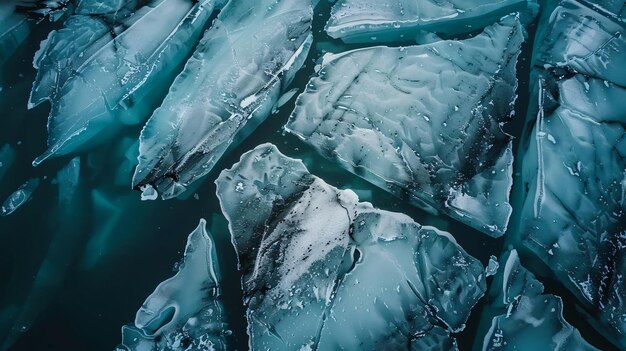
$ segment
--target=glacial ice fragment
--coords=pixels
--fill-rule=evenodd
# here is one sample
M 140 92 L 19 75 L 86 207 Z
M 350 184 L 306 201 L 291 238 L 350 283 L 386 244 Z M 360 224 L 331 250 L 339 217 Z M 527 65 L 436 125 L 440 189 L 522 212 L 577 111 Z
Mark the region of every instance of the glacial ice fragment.
M 416 33 L 421 30 L 446 34 L 458 34 L 474 31 L 498 21 L 502 16 L 519 11 L 524 11 L 529 7 L 536 7 L 535 1 L 518 0 L 370 0 L 339 0 L 332 9 L 331 16 L 326 27 L 327 33 L 334 38 L 339 38 L 346 42 L 369 42 L 373 40 L 392 41 L 409 41 L 415 38 Z
M 423 350 L 456 349 L 456 342 L 450 334 L 462 330 L 469 313 L 486 289 L 483 268 L 479 261 L 465 253 L 449 234 L 430 227 L 422 227 L 406 215 L 378 210 L 368 203 L 360 203 L 355 192 L 335 188 L 309 173 L 302 162 L 282 155 L 273 144 L 263 144 L 244 154 L 232 168 L 222 172 L 216 181 L 221 207 L 227 219 L 243 276 L 244 301 L 246 305 L 251 350 L 336 350 L 416 349 Z
M 508 204 L 513 161 L 511 139 L 501 128 L 512 117 L 517 83 L 515 67 L 523 38 L 520 24 L 517 16 L 508 16 L 473 38 L 457 41 L 442 41 L 425 45 L 395 48 L 375 47 L 324 56 L 320 75 L 312 79 L 298 100 L 286 128 L 317 149 L 323 156 L 335 160 L 347 169 L 380 187 L 423 208 L 441 211 L 492 236 L 501 236 L 506 230 L 512 207 Z
M 102 29 L 94 19 L 74 18 L 68 24 L 71 32 L 57 32 L 46 41 L 35 60 L 36 66 L 41 69 L 34 86 L 32 103 L 37 104 L 49 93 L 52 104 L 48 125 L 48 150 L 32 163 L 36 166 L 51 156 L 67 154 L 107 138 L 126 124 L 135 124 L 141 122 L 155 105 L 157 96 L 169 83 L 205 27 L 216 4 L 214 0 L 191 1 L 187 0 L 153 0 L 122 21 L 100 40 L 96 40 Z M 74 32 L 77 25 L 91 25 L 79 33 Z M 66 48 L 68 38 L 72 39 L 73 45 Z
M 182 193 L 188 185 L 209 172 L 229 146 L 244 138 L 266 119 L 275 103 L 292 80 L 295 73 L 303 64 L 311 43 L 312 2 L 308 0 L 250 0 L 229 2 L 220 13 L 212 28 L 208 30 L 183 72 L 178 76 L 161 107 L 156 110 L 141 133 L 139 164 L 134 175 L 133 186 L 139 188 L 149 184 L 159 192 L 163 198 L 173 198 Z
M 137 313 L 134 325 L 124 326 L 122 330 L 123 341 L 117 350 L 138 351 L 181 351 L 185 350 L 206 351 L 226 350 L 226 336 L 230 333 L 224 321 L 223 307 L 220 299 L 221 295 L 219 269 L 213 239 L 206 229 L 206 221 L 202 218 L 197 228 L 189 235 L 183 261 L 176 275 L 160 284 L 146 300 Z
M 626 307 L 623 300 L 626 294 L 626 72 L 624 68 L 626 45 L 623 34 L 626 27 L 622 19 L 601 9 L 570 0 L 558 4 L 545 23 L 540 23 L 533 55 L 535 92 L 528 118 L 528 126 L 520 148 L 522 159 L 521 180 L 525 191 L 519 219 L 520 226 L 514 231 L 526 246 L 536 254 L 552 271 L 555 277 L 577 296 L 596 320 L 595 327 L 616 342 L 626 347 Z
M 0 208 L 0 215 L 4 216 L 8 216 L 14 212 L 28 201 L 32 195 L 32 194 L 38 187 L 41 181 L 37 178 L 32 178 L 23 184 L 14 192 L 6 199 Z
M 493 299 L 489 309 L 498 315 L 494 317 L 491 323 L 491 327 L 485 336 L 483 344 L 483 351 L 507 350 L 528 351 L 585 351 L 598 350 L 583 339 L 578 330 L 571 326 L 563 317 L 563 303 L 560 297 L 549 294 L 543 294 L 543 285 L 535 279 L 534 275 L 522 266 L 516 251 L 512 250 L 503 256 L 503 270 L 495 277 L 490 290 L 490 295 Z

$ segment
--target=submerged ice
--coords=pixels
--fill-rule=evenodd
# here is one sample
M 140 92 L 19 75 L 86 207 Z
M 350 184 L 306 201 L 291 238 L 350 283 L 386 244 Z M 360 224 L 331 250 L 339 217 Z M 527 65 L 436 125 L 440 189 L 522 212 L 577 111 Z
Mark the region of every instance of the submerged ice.
M 229 222 L 233 242 L 238 255 L 247 314 L 251 349 L 319 350 L 404 349 L 429 350 L 456 349 L 456 342 L 451 334 L 463 330 L 468 314 L 486 290 L 483 267 L 477 260 L 465 253 L 449 234 L 430 227 L 421 226 L 405 215 L 374 209 L 370 203 L 361 203 L 354 192 L 335 188 L 309 173 L 302 162 L 282 155 L 273 144 L 263 144 L 248 152 L 230 169 L 223 171 L 216 181 L 221 207 Z
M 250 1 L 231 1 L 223 8 L 211 29 L 207 31 L 191 59 L 187 63 L 185 69 L 177 78 L 160 108 L 156 110 L 141 133 L 139 164 L 134 175 L 133 186 L 139 188 L 150 186 L 158 191 L 164 199 L 175 197 L 184 191 L 186 187 L 199 178 L 207 174 L 231 144 L 243 138 L 265 120 L 296 72 L 303 64 L 311 43 L 312 2 L 308 0 L 254 0 Z
M 380 47 L 361 49 L 324 57 L 319 76 L 312 79 L 298 101 L 286 128 L 313 146 L 325 157 L 336 160 L 344 167 L 380 187 L 421 207 L 441 211 L 492 236 L 501 236 L 506 230 L 511 209 L 508 203 L 513 160 L 511 139 L 501 128 L 512 117 L 517 85 L 515 66 L 523 38 L 518 17 L 508 16 L 499 23 L 487 27 L 483 33 L 469 39 L 456 41 L 441 41 L 431 44 L 398 48 Z
M 227 350 L 226 337 L 230 333 L 224 321 L 225 317 L 221 301 L 220 274 L 213 239 L 205 229 L 206 223 L 203 218 L 196 229 L 189 235 L 183 259 L 176 275 L 160 284 L 146 300 L 137 313 L 134 324 L 122 328 L 122 343 L 116 350 L 133 351 L 181 351 L 185 350 L 204 351 L 212 351 Z
M 533 55 L 535 67 L 535 96 L 529 116 L 529 126 L 521 148 L 523 153 L 522 174 L 525 195 L 518 232 L 524 244 L 545 262 L 557 278 L 582 300 L 602 325 L 597 328 L 624 344 L 626 329 L 626 307 L 623 300 L 626 295 L 626 198 L 626 72 L 624 68 L 626 45 L 623 19 L 606 12 L 606 8 L 593 8 L 573 0 L 567 0 L 560 3 L 539 29 Z M 618 9 L 625 4 L 614 2 Z

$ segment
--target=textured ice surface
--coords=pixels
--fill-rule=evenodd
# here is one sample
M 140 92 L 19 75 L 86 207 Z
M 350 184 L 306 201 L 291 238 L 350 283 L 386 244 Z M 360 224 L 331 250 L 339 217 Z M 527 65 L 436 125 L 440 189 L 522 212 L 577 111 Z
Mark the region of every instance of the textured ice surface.
M 186 0 L 154 0 L 118 22 L 113 21 L 113 28 L 94 18 L 101 18 L 106 22 L 104 15 L 93 15 L 85 17 L 72 17 L 66 22 L 67 27 L 54 33 L 42 44 L 42 48 L 35 59 L 35 66 L 40 69 L 33 88 L 31 103 L 36 104 L 47 98 L 53 100 L 48 126 L 48 150 L 34 161 L 35 166 L 50 156 L 66 154 L 105 138 L 125 124 L 135 124 L 144 120 L 154 102 L 150 94 L 168 84 L 177 67 L 193 48 L 196 40 L 202 32 L 214 8 L 214 0 L 194 2 Z M 77 31 L 78 24 L 85 29 Z
M 572 1 L 564 1 L 542 26 L 534 54 L 537 67 L 537 97 L 529 117 L 532 123 L 525 141 L 522 176 L 526 193 L 521 216 L 519 233 L 525 244 L 545 262 L 557 278 L 586 303 L 592 314 L 608 326 L 599 327 L 601 331 L 612 335 L 623 343 L 626 332 L 626 307 L 623 300 L 626 295 L 626 214 L 626 88 L 626 72 L 624 68 L 626 45 L 623 36 L 625 25 L 611 16 Z
M 183 71 L 177 78 L 160 108 L 156 110 L 141 133 L 139 165 L 134 176 L 133 185 L 139 187 L 149 184 L 165 198 L 176 197 L 191 183 L 209 172 L 231 143 L 246 136 L 268 117 L 273 106 L 303 63 L 311 43 L 312 1 L 298 0 L 251 0 L 246 1 L 232 1 L 222 10 L 212 28 L 207 32 Z
M 494 312 L 500 314 L 493 318 L 490 329 L 484 339 L 483 350 L 554 351 L 597 350 L 584 340 L 578 331 L 565 321 L 562 314 L 563 306 L 561 298 L 557 296 L 543 293 L 544 287 L 534 276 L 522 266 L 516 251 L 512 250 L 504 255 L 501 270 L 494 280 L 490 292 L 494 299 L 490 307 Z
M 40 181 L 38 178 L 32 178 L 23 184 L 14 192 L 6 199 L 0 208 L 0 215 L 5 216 L 9 215 L 16 211 L 20 207 L 26 203 L 30 198 L 35 190 L 39 187 Z
M 511 209 L 508 203 L 512 168 L 511 138 L 501 130 L 512 114 L 517 82 L 515 66 L 523 37 L 517 16 L 508 16 L 499 23 L 486 28 L 483 33 L 467 40 L 438 42 L 431 44 L 398 48 L 376 47 L 325 56 L 319 76 L 312 79 L 298 101 L 286 128 L 313 146 L 325 157 L 336 160 L 344 167 L 382 188 L 419 206 L 439 210 L 492 236 L 500 236 L 506 230 Z
M 123 341 L 117 350 L 140 351 L 181 351 L 185 350 L 204 351 L 226 350 L 226 336 L 229 332 L 224 321 L 224 312 L 220 299 L 221 295 L 219 269 L 213 239 L 206 229 L 206 223 L 203 218 L 197 227 L 189 236 L 183 260 L 176 275 L 160 284 L 146 300 L 137 313 L 134 325 L 122 327 Z
M 339 38 L 347 42 L 369 42 L 373 40 L 394 41 L 409 41 L 415 38 L 416 34 L 419 30 L 449 34 L 456 34 L 474 31 L 480 28 L 495 22 L 503 16 L 513 12 L 526 10 L 527 6 L 535 6 L 523 0 L 352 0 L 338 0 L 334 6 L 326 30 L 331 37 Z
M 364 350 L 409 348 L 420 350 L 454 349 L 457 345 L 450 333 L 461 331 L 472 308 L 486 290 L 482 264 L 463 251 L 449 234 L 430 227 L 422 227 L 405 215 L 375 209 L 368 203 L 361 203 L 354 192 L 335 188 L 309 173 L 301 161 L 283 156 L 273 144 L 263 144 L 243 155 L 239 163 L 221 173 L 216 182 L 222 210 L 229 221 L 232 238 L 239 258 L 252 349 L 293 350 Z

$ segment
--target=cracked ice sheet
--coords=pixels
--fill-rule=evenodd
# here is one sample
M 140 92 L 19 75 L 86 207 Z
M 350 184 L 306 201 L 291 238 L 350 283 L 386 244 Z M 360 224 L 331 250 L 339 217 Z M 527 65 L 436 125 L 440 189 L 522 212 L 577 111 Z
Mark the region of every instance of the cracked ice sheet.
M 442 41 L 431 44 L 398 48 L 376 47 L 351 51 L 342 54 L 325 56 L 319 76 L 312 79 L 298 100 L 286 128 L 316 148 L 323 156 L 335 160 L 347 169 L 376 185 L 423 208 L 441 211 L 492 236 L 500 236 L 505 232 L 511 211 L 508 201 L 511 184 L 512 161 L 511 138 L 500 129 L 512 116 L 516 88 L 515 67 L 522 40 L 522 29 L 516 16 L 508 16 L 499 23 L 486 28 L 482 34 L 470 39 L 458 41 Z
M 311 43 L 312 3 L 307 0 L 249 0 L 245 1 L 232 1 L 222 10 L 213 26 L 205 35 L 196 51 L 174 83 L 162 106 L 156 110 L 142 131 L 141 138 L 139 164 L 134 175 L 133 186 L 145 190 L 156 189 L 163 198 L 173 198 L 183 192 L 188 185 L 208 173 L 230 145 L 243 139 L 268 117 L 275 103 L 292 80 L 295 73 L 303 64 Z
M 480 28 L 498 21 L 502 16 L 518 11 L 523 11 L 536 5 L 523 0 L 381 0 L 339 0 L 332 9 L 331 16 L 326 26 L 327 33 L 334 38 L 339 38 L 346 42 L 369 42 L 373 40 L 394 41 L 405 41 L 414 39 L 417 31 L 422 30 L 446 34 L 457 34 L 474 31 Z
M 185 350 L 208 351 L 227 350 L 226 337 L 230 333 L 224 321 L 224 312 L 220 298 L 221 294 L 219 269 L 213 239 L 206 229 L 206 221 L 202 218 L 197 228 L 189 235 L 183 260 L 176 275 L 160 284 L 146 300 L 138 312 L 134 324 L 122 328 L 123 342 L 116 350 L 139 351 L 181 351 Z
M 283 156 L 273 144 L 263 144 L 243 155 L 239 163 L 221 173 L 216 183 L 222 210 L 228 220 L 232 237 L 238 256 L 248 320 L 251 349 L 293 350 L 298 349 L 342 349 L 346 350 L 411 348 L 421 350 L 456 349 L 456 341 L 450 334 L 462 330 L 472 308 L 484 293 L 485 285 L 482 264 L 462 250 L 449 234 L 430 227 L 422 227 L 405 215 L 374 209 L 370 203 L 361 203 L 354 192 L 335 188 L 309 173 L 301 161 Z
M 551 14 L 548 21 L 539 25 L 534 55 L 537 97 L 529 116 L 530 133 L 526 137 L 527 146 L 522 147 L 522 180 L 526 191 L 517 232 L 525 245 L 550 267 L 555 276 L 584 303 L 586 308 L 596 319 L 594 327 L 617 343 L 625 346 L 626 324 L 626 308 L 623 301 L 626 291 L 624 275 L 626 271 L 626 146 L 626 72 L 623 67 L 626 42 L 623 38 L 624 24 L 617 22 L 615 16 L 570 0 L 560 3 Z M 604 7 L 610 7 L 610 2 L 604 2 Z
M 578 330 L 572 327 L 563 317 L 563 303 L 560 297 L 549 294 L 543 294 L 543 286 L 534 276 L 521 265 L 517 252 L 513 250 L 504 255 L 502 261 L 502 268 L 493 281 L 490 293 L 495 298 L 489 308 L 498 314 L 491 322 L 491 327 L 485 336 L 483 346 L 484 351 L 508 350 L 527 351 L 547 350 L 558 351 L 585 351 L 598 350 L 583 339 Z
M 622 301 L 626 293 L 626 282 L 624 278 L 626 271 L 626 204 L 625 200 L 626 182 L 626 89 L 604 81 L 577 75 L 557 83 L 558 100 L 544 89 L 540 90 L 540 108 L 535 126 L 530 135 L 530 145 L 524 156 L 522 176 L 528 192 L 523 205 L 520 234 L 526 245 L 532 250 L 551 268 L 555 275 L 579 297 L 600 313 L 602 319 L 618 334 L 626 333 L 626 308 Z
M 36 65 L 43 64 L 40 68 L 47 69 L 47 60 L 55 61 L 62 58 L 46 58 L 44 54 L 59 55 L 69 55 L 66 59 L 78 61 L 64 63 L 63 70 L 75 68 L 75 72 L 71 75 L 63 71 L 54 73 L 62 81 L 65 76 L 64 85 L 51 89 L 35 81 L 34 89 L 45 87 L 53 95 L 48 125 L 48 149 L 32 163 L 36 166 L 49 157 L 68 154 L 106 139 L 126 124 L 135 124 L 143 121 L 155 103 L 156 92 L 165 88 L 173 78 L 177 68 L 193 48 L 218 1 L 208 0 L 193 2 L 186 0 L 154 0 L 134 13 L 119 24 L 120 29 L 114 30 L 120 33 L 113 39 L 80 44 L 71 48 L 92 54 L 85 58 L 78 54 L 57 49 L 48 50 L 45 43 L 36 60 Z M 85 39 L 93 41 L 96 35 Z M 32 102 L 39 102 L 38 97 Z

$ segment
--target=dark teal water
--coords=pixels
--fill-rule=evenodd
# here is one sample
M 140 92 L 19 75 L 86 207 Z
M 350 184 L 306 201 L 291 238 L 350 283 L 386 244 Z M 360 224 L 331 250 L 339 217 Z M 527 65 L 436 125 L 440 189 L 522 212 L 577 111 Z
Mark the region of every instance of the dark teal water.
M 293 136 L 284 134 L 282 128 L 294 106 L 292 99 L 241 144 L 231 149 L 193 193 L 183 200 L 141 202 L 139 193 L 130 190 L 131 168 L 120 174 L 126 182 L 120 181 L 118 167 L 125 160 L 123 153 L 137 138 L 141 127 L 130 127 L 114 140 L 97 148 L 81 158 L 82 168 L 78 199 L 68 208 L 58 208 L 57 187 L 51 181 L 56 173 L 70 158 L 54 159 L 35 169 L 29 163 L 45 149 L 48 107 L 44 104 L 32 110 L 25 109 L 35 72 L 31 60 L 40 42 L 57 25 L 44 22 L 34 28 L 28 40 L 1 69 L 4 89 L 0 92 L 0 145 L 11 144 L 17 151 L 17 161 L 0 185 L 0 199 L 4 199 L 28 178 L 48 176 L 31 201 L 9 217 L 0 218 L 0 310 L 30 301 L 35 323 L 16 340 L 11 351 L 50 350 L 112 350 L 121 339 L 120 330 L 122 325 L 132 322 L 136 311 L 159 283 L 174 274 L 174 265 L 181 259 L 187 236 L 196 226 L 200 218 L 205 218 L 215 239 L 223 280 L 224 302 L 233 335 L 229 341 L 234 349 L 247 349 L 246 327 L 235 254 L 231 244 L 226 221 L 220 211 L 213 182 L 222 169 L 230 167 L 242 153 L 264 142 L 273 142 L 285 155 L 303 159 L 310 171 L 334 186 L 354 189 L 361 199 L 383 209 L 406 213 L 418 222 L 451 232 L 462 247 L 486 265 L 490 255 L 499 255 L 505 244 L 503 239 L 492 239 L 464 225 L 443 216 L 434 216 L 407 204 L 320 157 L 309 147 Z M 328 17 L 329 5 L 323 0 L 316 10 L 314 49 L 290 88 L 297 87 L 302 91 L 313 71 L 314 64 L 324 50 L 340 51 L 351 48 L 325 36 L 323 26 Z M 577 309 L 574 298 L 549 277 L 543 277 L 547 292 L 561 295 L 566 302 L 565 316 L 589 342 L 604 349 L 613 348 L 589 326 L 586 316 Z M 519 68 L 520 85 L 516 121 L 509 125 L 509 132 L 519 139 L 528 102 L 529 48 L 527 43 L 520 59 Z M 483 334 L 479 332 L 480 312 L 486 302 L 485 298 L 477 307 L 459 341 L 461 350 L 469 350 L 479 344 Z M 44 262 L 52 262 L 55 268 L 40 295 L 32 296 L 34 278 Z M 544 270 L 531 256 L 523 256 L 523 262 L 538 273 Z

